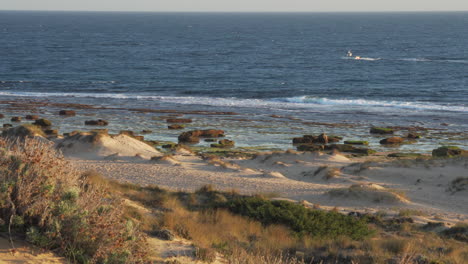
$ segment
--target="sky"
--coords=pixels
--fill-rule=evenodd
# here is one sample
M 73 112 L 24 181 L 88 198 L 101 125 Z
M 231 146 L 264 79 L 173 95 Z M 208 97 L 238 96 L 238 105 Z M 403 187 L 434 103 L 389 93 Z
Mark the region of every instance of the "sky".
M 352 12 L 361 11 L 365 12 L 370 11 L 468 11 L 468 0 L 357 0 L 0 0 L 0 10 L 66 10 L 89 11 L 148 11 L 163 12 L 170 11 L 193 12 L 304 12 L 311 12 L 350 11 Z

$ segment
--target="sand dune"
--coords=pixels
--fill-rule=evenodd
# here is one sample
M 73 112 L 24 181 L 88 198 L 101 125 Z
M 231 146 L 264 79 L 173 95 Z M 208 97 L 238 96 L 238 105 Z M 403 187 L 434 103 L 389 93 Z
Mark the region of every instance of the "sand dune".
M 193 191 L 208 183 L 225 190 L 234 189 L 246 194 L 261 193 L 276 193 L 282 197 L 299 201 L 303 200 L 312 204 L 319 204 L 324 207 L 338 207 L 342 212 L 357 211 L 373 211 L 382 210 L 397 211 L 402 208 L 409 208 L 424 211 L 428 219 L 452 223 L 468 219 L 468 197 L 466 189 L 455 192 L 448 191 L 450 183 L 466 174 L 468 161 L 464 159 L 447 160 L 393 161 L 383 158 L 378 161 L 367 161 L 363 159 L 351 159 L 340 154 L 331 155 L 318 153 L 306 153 L 288 151 L 262 154 L 250 159 L 212 159 L 206 160 L 194 154 L 174 155 L 170 157 L 171 162 L 134 162 L 123 160 L 117 161 L 75 160 L 74 164 L 84 170 L 94 170 L 114 179 L 142 184 L 155 184 L 168 189 Z

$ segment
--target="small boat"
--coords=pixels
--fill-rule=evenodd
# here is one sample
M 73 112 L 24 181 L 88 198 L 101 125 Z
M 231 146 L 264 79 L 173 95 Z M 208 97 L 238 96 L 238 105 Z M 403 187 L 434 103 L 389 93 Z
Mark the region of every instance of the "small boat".
M 362 58 L 359 56 L 353 56 L 353 54 L 351 50 L 348 50 L 347 55 L 348 58 L 357 59 L 355 60 L 359 60 Z

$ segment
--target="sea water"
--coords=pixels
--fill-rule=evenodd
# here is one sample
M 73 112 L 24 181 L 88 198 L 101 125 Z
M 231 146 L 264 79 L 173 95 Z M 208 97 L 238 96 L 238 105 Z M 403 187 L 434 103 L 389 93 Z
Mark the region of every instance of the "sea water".
M 196 117 L 192 128 L 221 127 L 241 146 L 260 145 L 283 148 L 291 147 L 291 137 L 324 132 L 343 135 L 349 139 L 368 139 L 370 126 L 416 126 L 434 129 L 426 139 L 402 149 L 428 151 L 440 144 L 452 144 L 468 147 L 468 12 L 434 13 L 151 13 L 53 12 L 32 12 L 0 11 L 0 100 L 45 99 L 55 102 L 81 103 L 107 107 L 221 111 L 231 111 L 241 114 L 237 117 L 221 116 Z M 124 128 L 159 130 L 147 137 L 158 140 L 176 140 L 178 132 L 166 131 L 163 124 L 157 124 L 147 113 L 131 118 L 117 110 L 99 114 L 114 121 L 109 128 L 116 130 Z M 83 120 L 72 120 L 59 126 L 64 130 L 79 128 Z M 377 148 L 379 138 L 370 138 Z M 345 126 L 323 125 L 338 123 Z M 353 57 L 346 56 L 352 50 Z

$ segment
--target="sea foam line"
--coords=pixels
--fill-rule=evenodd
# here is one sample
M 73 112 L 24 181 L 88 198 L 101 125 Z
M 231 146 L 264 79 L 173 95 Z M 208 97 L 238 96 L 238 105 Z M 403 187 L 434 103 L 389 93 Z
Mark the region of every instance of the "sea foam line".
M 205 97 L 179 96 L 160 96 L 144 94 L 131 94 L 99 93 L 62 93 L 40 92 L 10 92 L 2 91 L 0 96 L 29 97 L 40 97 L 44 98 L 51 97 L 66 97 L 108 99 L 135 100 L 145 100 L 188 105 L 202 105 L 232 107 L 250 107 L 280 109 L 315 108 L 324 108 L 332 106 L 339 108 L 347 107 L 360 108 L 374 107 L 377 108 L 391 108 L 421 110 L 443 111 L 462 112 L 468 112 L 468 107 L 463 105 L 443 105 L 424 102 L 393 101 L 360 99 L 333 99 L 322 97 L 301 96 L 284 98 L 258 99 L 225 98 Z

